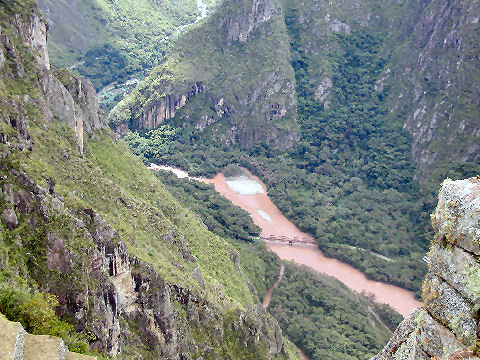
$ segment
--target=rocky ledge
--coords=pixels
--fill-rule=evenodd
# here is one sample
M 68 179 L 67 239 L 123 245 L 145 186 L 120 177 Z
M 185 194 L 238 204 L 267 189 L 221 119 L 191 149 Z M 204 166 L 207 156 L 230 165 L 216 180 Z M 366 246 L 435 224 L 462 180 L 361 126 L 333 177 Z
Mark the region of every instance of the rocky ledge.
M 480 359 L 479 321 L 480 317 L 480 181 L 478 177 L 465 180 L 453 181 L 449 179 L 445 180 L 440 191 L 438 205 L 431 219 L 435 234 L 429 254 L 429 271 L 423 284 L 423 305 L 402 322 L 385 348 L 371 360 L 408 359 L 422 360 L 441 359 Z

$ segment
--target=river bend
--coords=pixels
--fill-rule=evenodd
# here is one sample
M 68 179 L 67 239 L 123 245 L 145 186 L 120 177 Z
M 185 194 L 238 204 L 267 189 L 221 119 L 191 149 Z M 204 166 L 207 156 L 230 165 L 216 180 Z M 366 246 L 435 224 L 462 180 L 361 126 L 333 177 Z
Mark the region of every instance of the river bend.
M 291 246 L 281 241 L 266 241 L 267 245 L 282 259 L 291 261 L 308 266 L 315 270 L 336 278 L 354 291 L 371 293 L 375 295 L 376 301 L 388 304 L 405 317 L 414 309 L 421 305 L 412 292 L 399 287 L 368 279 L 362 272 L 351 266 L 336 259 L 325 257 L 315 244 L 313 238 L 309 235 L 300 231 L 295 225 L 286 218 L 269 198 L 265 184 L 257 177 L 245 170 L 247 176 L 236 181 L 228 180 L 220 173 L 211 179 L 194 179 L 213 184 L 218 192 L 249 213 L 253 221 L 262 229 L 261 238 L 270 238 L 285 237 L 293 239 L 301 239 L 303 243 Z M 169 170 L 175 173 L 180 177 L 188 177 L 187 173 L 181 170 L 162 166 L 162 170 Z M 154 170 L 161 167 L 151 166 Z

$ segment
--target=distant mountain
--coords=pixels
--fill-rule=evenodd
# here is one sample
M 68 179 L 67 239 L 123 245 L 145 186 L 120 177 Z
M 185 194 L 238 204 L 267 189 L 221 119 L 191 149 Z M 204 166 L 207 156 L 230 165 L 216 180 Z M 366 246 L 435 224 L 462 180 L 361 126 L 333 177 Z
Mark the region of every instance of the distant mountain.
M 299 129 L 297 121 L 294 72 L 289 61 L 289 41 L 281 2 L 276 0 L 257 1 L 239 0 L 223 2 L 213 14 L 179 38 L 166 60 L 150 74 L 148 78 L 124 101 L 110 115 L 112 126 L 124 133 L 126 129 L 151 129 L 172 118 L 178 113 L 177 118 L 190 123 L 193 132 L 222 146 L 239 146 L 244 149 L 250 149 L 256 144 L 263 142 L 282 148 L 289 148 L 297 142 Z
M 73 66 L 93 82 L 97 90 L 114 81 L 125 80 L 134 73 L 157 65 L 168 50 L 171 36 L 178 27 L 192 23 L 201 15 L 195 0 L 175 0 L 160 3 L 155 0 L 139 0 L 134 2 L 122 0 L 107 0 L 65 1 L 39 0 L 39 5 L 49 24 L 49 46 L 53 66 L 58 67 L 68 67 Z M 207 1 L 208 5 L 214 4 Z

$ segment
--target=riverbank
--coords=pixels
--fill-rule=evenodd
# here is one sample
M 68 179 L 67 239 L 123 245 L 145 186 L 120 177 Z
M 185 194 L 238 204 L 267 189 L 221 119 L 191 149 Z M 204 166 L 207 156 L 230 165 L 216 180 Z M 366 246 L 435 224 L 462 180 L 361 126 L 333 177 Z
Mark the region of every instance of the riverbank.
M 336 259 L 325 257 L 315 243 L 311 236 L 301 231 L 285 217 L 270 199 L 265 185 L 260 179 L 244 169 L 245 174 L 250 182 L 246 182 L 243 177 L 233 184 L 234 179 L 226 179 L 224 175 L 220 173 L 211 179 L 194 178 L 197 180 L 212 184 L 218 192 L 249 213 L 253 221 L 262 229 L 261 238 L 283 237 L 291 239 L 293 245 L 280 241 L 266 241 L 268 247 L 283 260 L 293 261 L 299 264 L 308 266 L 315 270 L 336 278 L 354 291 L 372 293 L 378 302 L 388 304 L 405 317 L 414 309 L 420 306 L 420 302 L 415 297 L 413 292 L 388 284 L 367 279 L 363 273 L 351 266 Z M 160 167 L 152 166 L 152 169 L 161 169 L 175 172 L 177 176 L 190 178 L 187 173 L 181 170 L 164 166 Z M 294 239 L 301 239 L 308 243 L 297 243 Z

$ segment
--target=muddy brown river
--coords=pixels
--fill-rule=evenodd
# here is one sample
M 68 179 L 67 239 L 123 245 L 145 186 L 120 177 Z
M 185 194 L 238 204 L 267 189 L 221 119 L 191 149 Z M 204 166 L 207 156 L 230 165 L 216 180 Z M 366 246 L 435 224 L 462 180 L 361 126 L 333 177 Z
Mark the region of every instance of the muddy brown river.
M 284 236 L 290 238 L 302 239 L 307 243 L 290 246 L 279 241 L 267 241 L 268 247 L 282 259 L 291 261 L 308 266 L 315 270 L 334 277 L 351 289 L 358 292 L 364 291 L 374 294 L 377 301 L 381 303 L 387 303 L 405 317 L 414 309 L 421 305 L 412 292 L 392 285 L 367 279 L 363 273 L 351 266 L 333 258 L 326 258 L 315 244 L 313 238 L 307 234 L 302 232 L 282 214 L 269 198 L 265 184 L 257 177 L 245 170 L 249 178 L 242 180 L 237 183 L 227 180 L 221 173 L 210 179 L 201 179 L 206 182 L 214 185 L 217 191 L 249 213 L 254 221 L 262 230 L 261 237 L 267 238 Z

